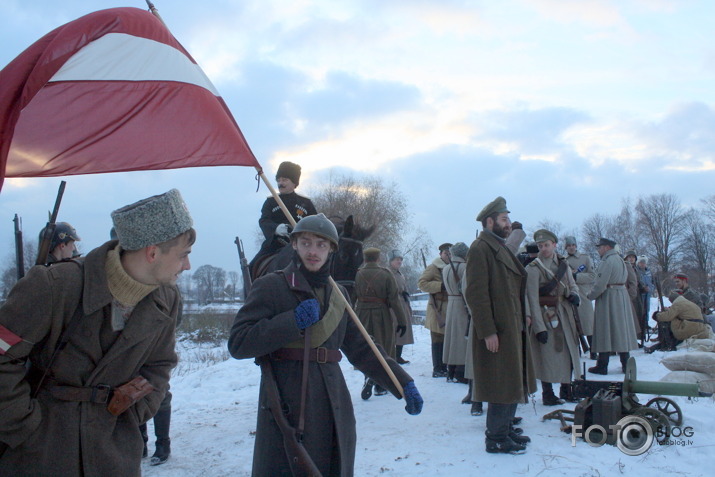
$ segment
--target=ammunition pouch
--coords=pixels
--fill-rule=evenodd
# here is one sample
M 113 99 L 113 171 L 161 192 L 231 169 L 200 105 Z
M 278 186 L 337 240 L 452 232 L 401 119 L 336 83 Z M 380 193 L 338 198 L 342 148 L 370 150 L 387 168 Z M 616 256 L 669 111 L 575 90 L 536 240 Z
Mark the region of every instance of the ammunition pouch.
M 549 295 L 545 296 L 539 296 L 539 305 L 543 307 L 556 307 L 560 301 L 558 296 L 554 296 Z

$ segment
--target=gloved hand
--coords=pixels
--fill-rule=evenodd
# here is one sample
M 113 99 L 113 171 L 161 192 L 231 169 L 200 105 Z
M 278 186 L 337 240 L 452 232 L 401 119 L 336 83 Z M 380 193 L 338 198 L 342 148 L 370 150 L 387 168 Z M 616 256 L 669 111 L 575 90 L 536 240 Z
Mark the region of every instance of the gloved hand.
M 295 320 L 298 328 L 302 330 L 310 326 L 319 320 L 320 307 L 318 301 L 313 298 L 302 301 L 294 310 Z
M 285 236 L 285 237 L 289 236 L 291 231 L 289 225 L 287 224 L 279 224 L 276 228 L 274 235 L 281 236 Z
M 423 400 L 414 383 L 414 381 L 411 381 L 403 387 L 405 401 L 406 403 L 405 409 L 409 415 L 416 415 L 420 414 L 423 406 Z
M 577 307 L 580 306 L 580 296 L 578 295 L 579 294 L 573 293 L 569 295 L 567 299 L 570 303 Z
M 523 229 L 523 227 L 521 223 L 517 221 L 513 221 L 515 222 L 512 222 L 512 230 L 521 229 Z
M 546 331 L 542 331 L 535 334 L 536 338 L 541 344 L 546 344 L 548 341 L 548 332 Z
M 404 325 L 398 325 L 396 329 L 396 333 L 399 337 L 403 337 L 405 335 L 407 327 Z

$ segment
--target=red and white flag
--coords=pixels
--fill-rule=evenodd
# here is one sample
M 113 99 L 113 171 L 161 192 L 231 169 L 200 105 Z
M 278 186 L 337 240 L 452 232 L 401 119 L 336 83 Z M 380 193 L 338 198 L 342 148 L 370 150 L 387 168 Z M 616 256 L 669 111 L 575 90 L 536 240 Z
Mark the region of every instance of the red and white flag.
M 2 325 L 0 325 L 0 355 L 5 355 L 8 350 L 13 346 L 18 343 L 22 341 L 22 338 L 13 333 L 8 329 Z
M 0 190 L 4 177 L 42 177 L 97 173 L 231 165 L 260 167 L 231 113 L 208 78 L 188 53 L 157 18 L 150 13 L 137 8 L 115 8 L 92 13 L 60 27 L 41 38 L 0 71 Z

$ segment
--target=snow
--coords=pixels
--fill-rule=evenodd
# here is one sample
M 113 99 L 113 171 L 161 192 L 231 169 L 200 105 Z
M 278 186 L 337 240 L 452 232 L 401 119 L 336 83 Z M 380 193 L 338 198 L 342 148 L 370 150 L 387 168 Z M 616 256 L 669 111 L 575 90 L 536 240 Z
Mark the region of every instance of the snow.
M 671 397 L 681 407 L 685 421 L 683 426 L 692 426 L 693 437 L 676 439 L 678 445 L 664 446 L 654 445 L 641 456 L 628 456 L 614 446 L 593 447 L 579 439 L 572 447 L 571 435 L 560 431 L 558 420 L 542 421 L 542 416 L 556 408 L 542 406 L 539 390 L 529 403 L 519 406 L 517 414 L 524 419 L 521 426 L 532 441 L 523 455 L 488 455 L 484 449 L 485 416 L 470 416 L 469 406 L 460 403 L 467 391 L 467 385 L 446 382 L 445 378 L 431 378 L 430 332 L 420 325 L 414 325 L 415 344 L 404 348 L 403 356 L 412 362 L 404 367 L 412 376 L 425 401 L 423 412 L 417 416 L 409 416 L 404 410 L 404 402 L 388 394 L 363 401 L 359 396 L 364 377 L 344 359 L 341 364 L 354 403 L 358 439 L 355 468 L 355 476 L 393 475 L 428 476 L 468 476 L 488 473 L 493 475 L 594 476 L 625 475 L 631 477 L 670 474 L 692 477 L 710 475 L 708 457 L 715 446 L 715 403 L 712 398 Z M 166 464 L 154 467 L 143 461 L 143 474 L 150 476 L 250 476 L 253 449 L 260 370 L 251 360 L 222 359 L 228 357 L 224 344 L 217 347 L 191 346 L 182 341 L 180 351 L 181 361 L 170 382 L 173 395 L 172 437 L 172 456 Z M 636 358 L 639 380 L 657 381 L 670 371 L 658 362 L 669 353 L 659 352 L 648 355 L 637 349 L 631 354 Z M 623 381 L 620 363 L 616 356 L 610 360 L 609 376 L 589 376 L 589 379 Z M 153 431 L 150 424 L 150 456 L 153 452 Z M 639 395 L 642 404 L 653 396 Z M 573 409 L 576 404 L 567 404 L 561 408 Z M 594 366 L 594 361 L 585 359 L 587 366 Z

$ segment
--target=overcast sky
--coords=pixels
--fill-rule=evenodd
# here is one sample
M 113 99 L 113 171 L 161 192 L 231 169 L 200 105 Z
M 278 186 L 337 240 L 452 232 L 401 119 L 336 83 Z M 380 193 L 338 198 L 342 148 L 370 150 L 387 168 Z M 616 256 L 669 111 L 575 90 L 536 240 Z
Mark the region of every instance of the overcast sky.
M 155 5 L 172 32 L 205 71 L 224 98 L 269 177 L 283 159 L 300 163 L 304 172 L 298 192 L 309 195 L 333 171 L 375 174 L 397 184 L 408 199 L 412 222 L 427 229 L 434 243 L 463 241 L 470 244 L 477 228 L 476 213 L 498 194 L 506 198 L 514 220 L 521 220 L 531 232 L 539 221 L 561 222 L 565 231 L 575 230 L 593 213 L 616 214 L 622 198 L 674 192 L 686 206 L 698 206 L 699 200 L 715 192 L 715 37 L 712 33 L 715 4 L 709 1 L 643 0 L 539 0 L 465 1 L 373 0 L 352 1 L 218 0 L 210 2 L 156 0 Z M 206 264 L 238 270 L 234 237 L 240 235 L 250 256 L 257 250 L 256 237 L 260 206 L 268 193 L 264 185 L 257 193 L 253 168 L 226 167 L 65 177 L 68 183 L 59 218 L 74 225 L 83 239 L 80 247 L 85 253 L 108 238 L 113 209 L 177 186 L 193 214 L 199 237 L 192 256 L 194 268 Z M 4 66 L 42 35 L 65 23 L 98 9 L 122 6 L 147 7 L 143 1 L 1 1 L 0 65 Z M 12 256 L 12 218 L 21 215 L 26 236 L 35 239 L 53 204 L 60 178 L 6 180 L 0 196 L 0 262 Z

